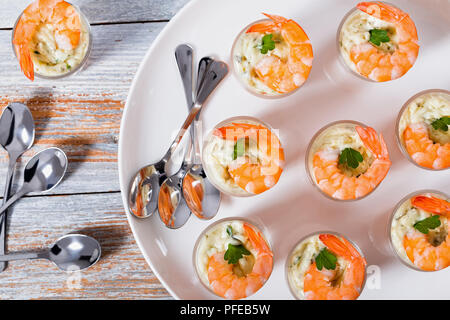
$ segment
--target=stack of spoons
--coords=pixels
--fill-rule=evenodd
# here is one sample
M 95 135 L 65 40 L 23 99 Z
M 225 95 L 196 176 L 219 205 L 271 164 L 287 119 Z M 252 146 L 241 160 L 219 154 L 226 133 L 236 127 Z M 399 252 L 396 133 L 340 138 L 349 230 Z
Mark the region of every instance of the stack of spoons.
M 128 209 L 137 218 L 148 218 L 157 210 L 162 221 L 166 227 L 173 229 L 179 228 L 187 222 L 192 212 L 200 219 L 212 219 L 218 211 L 221 196 L 219 191 L 208 180 L 201 164 L 199 143 L 196 131 L 197 126 L 192 124 L 194 120 L 198 120 L 203 106 L 208 97 L 229 71 L 226 63 L 207 57 L 202 58 L 199 63 L 195 91 L 193 89 L 193 49 L 185 43 L 176 47 L 175 56 L 183 83 L 189 114 L 167 152 L 159 162 L 145 166 L 138 171 L 130 184 Z M 187 154 L 178 171 L 173 175 L 167 177 L 167 164 L 189 127 L 191 139 Z

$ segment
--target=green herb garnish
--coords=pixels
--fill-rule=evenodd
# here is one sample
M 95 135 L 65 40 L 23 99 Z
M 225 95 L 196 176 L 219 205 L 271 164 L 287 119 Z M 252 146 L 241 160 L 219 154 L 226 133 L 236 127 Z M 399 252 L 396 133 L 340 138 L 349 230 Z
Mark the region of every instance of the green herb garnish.
M 235 160 L 239 157 L 243 155 L 244 155 L 245 149 L 245 139 L 238 139 L 234 146 L 233 159 L 234 160 Z
M 233 235 L 233 231 L 231 226 L 229 225 L 228 227 L 227 225 L 226 232 L 231 238 Z
M 450 126 L 450 116 L 445 116 L 438 119 L 437 119 L 431 123 L 432 127 L 436 130 L 443 130 L 441 131 L 447 132 L 448 130 L 448 126 Z
M 71 66 L 70 65 L 66 63 L 66 65 L 67 69 L 71 69 Z
M 360 152 L 351 148 L 345 148 L 341 153 L 339 157 L 339 163 L 342 164 L 346 164 L 350 167 L 354 169 L 358 167 L 360 162 L 363 162 L 363 157 Z
M 263 54 L 267 54 L 269 50 L 270 51 L 275 49 L 275 42 L 276 41 L 272 40 L 273 35 L 271 34 L 267 34 L 263 36 L 261 45 L 260 46 L 260 52 Z
M 251 253 L 242 245 L 238 245 L 228 244 L 228 248 L 224 255 L 224 259 L 228 261 L 228 264 L 235 264 L 245 255 L 250 255 Z
M 414 224 L 414 228 L 424 234 L 428 234 L 429 230 L 434 229 L 440 226 L 441 224 L 439 217 L 439 215 L 434 215 L 432 216 L 427 218 L 419 221 Z
M 337 257 L 331 252 L 326 248 L 323 248 L 317 256 L 316 255 L 315 261 L 317 269 L 320 270 L 324 267 L 329 270 L 334 270 L 336 267 Z
M 380 29 L 373 29 L 369 31 L 370 35 L 370 37 L 369 41 L 378 46 L 382 43 L 391 41 L 386 30 Z

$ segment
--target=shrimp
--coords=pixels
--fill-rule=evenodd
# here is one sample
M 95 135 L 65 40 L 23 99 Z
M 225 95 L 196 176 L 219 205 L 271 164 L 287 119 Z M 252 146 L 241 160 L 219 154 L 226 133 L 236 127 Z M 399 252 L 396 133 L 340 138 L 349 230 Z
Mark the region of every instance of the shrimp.
M 175 222 L 173 218 L 173 214 L 175 210 L 175 208 L 172 202 L 170 189 L 169 188 L 165 183 L 161 188 L 159 193 L 158 202 L 158 209 L 161 219 L 165 225 L 173 227 Z
M 318 237 L 326 247 L 334 254 L 345 259 L 345 264 L 337 266 L 335 270 L 318 270 L 315 262 L 312 263 L 305 275 L 304 282 L 304 291 L 306 299 L 311 300 L 354 300 L 360 295 L 365 277 L 365 268 L 367 264 L 365 260 L 349 241 L 344 238 L 341 240 L 336 236 L 329 234 L 322 234 Z
M 309 75 L 312 66 L 313 56 L 312 46 L 308 37 L 302 28 L 295 21 L 278 16 L 263 13 L 272 21 L 265 21 L 252 25 L 246 32 L 270 33 L 277 32 L 281 33 L 282 38 L 286 41 L 289 47 L 289 54 L 287 60 L 275 55 L 268 55 L 261 60 L 255 67 L 255 71 L 258 77 L 270 88 L 279 93 L 287 93 L 299 87 L 305 82 Z
M 425 234 L 413 229 L 405 234 L 403 240 L 403 246 L 407 255 L 411 262 L 422 270 L 431 271 L 435 271 L 443 269 L 450 265 L 450 239 L 448 235 L 448 226 L 444 223 L 436 229 L 432 230 Z M 425 211 L 437 214 L 450 219 L 450 203 L 445 200 L 430 196 L 416 196 L 411 199 L 412 205 Z
M 360 198 L 371 192 L 385 177 L 390 169 L 391 163 L 389 159 L 388 150 L 382 135 L 378 137 L 376 131 L 371 127 L 363 128 L 357 125 L 356 130 L 364 145 L 375 157 L 375 159 L 365 172 L 357 176 L 348 176 L 343 173 L 339 167 L 339 153 L 334 150 L 322 150 L 317 152 L 313 158 L 313 171 L 319 188 L 324 192 L 334 198 L 344 200 Z
M 23 12 L 16 26 L 13 38 L 14 48 L 20 64 L 21 69 L 27 78 L 34 81 L 34 64 L 31 56 L 32 46 L 32 39 L 41 26 L 48 24 L 52 25 L 54 29 L 54 36 L 57 46 L 64 50 L 69 50 L 77 47 L 80 40 L 81 32 L 81 23 L 79 14 L 72 5 L 65 1 L 61 0 L 34 0 Z
M 243 189 L 252 194 L 259 194 L 273 187 L 278 181 L 283 170 L 284 160 L 284 151 L 280 144 L 279 138 L 267 128 L 261 125 L 250 124 L 246 123 L 232 123 L 232 126 L 226 126 L 218 129 L 213 133 L 223 139 L 235 141 L 242 139 L 248 143 L 247 150 L 242 156 L 239 156 L 228 165 L 228 172 L 236 184 Z
M 416 123 L 407 126 L 403 133 L 404 144 L 408 153 L 415 162 L 421 166 L 432 169 L 445 169 L 450 167 L 450 143 L 441 144 L 430 139 L 426 124 Z
M 386 3 L 378 2 L 362 2 L 357 5 L 358 9 L 376 18 L 387 22 L 393 24 L 395 30 L 391 37 L 391 42 L 394 47 L 394 51 L 384 49 L 374 45 L 369 42 L 358 44 L 352 47 L 350 51 L 350 58 L 354 63 L 357 70 L 360 74 L 373 80 L 381 82 L 397 79 L 406 73 L 413 65 L 418 55 L 419 49 L 417 31 L 414 23 L 407 13 Z
M 207 273 L 209 282 L 214 292 L 218 295 L 227 299 L 231 299 L 235 300 L 247 297 L 259 290 L 267 280 L 272 272 L 273 262 L 273 256 L 272 252 L 264 238 L 260 232 L 256 232 L 248 223 L 244 223 L 243 227 L 251 246 L 251 251 L 255 261 L 251 272 L 243 276 L 239 276 L 233 272 L 233 265 L 224 260 L 224 256 L 225 252 L 220 252 L 213 255 L 209 258 Z

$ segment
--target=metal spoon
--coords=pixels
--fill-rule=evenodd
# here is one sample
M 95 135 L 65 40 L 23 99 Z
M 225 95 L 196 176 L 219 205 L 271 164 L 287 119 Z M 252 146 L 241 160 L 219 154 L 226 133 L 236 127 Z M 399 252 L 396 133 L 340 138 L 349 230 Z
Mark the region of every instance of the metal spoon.
M 212 91 L 213 91 L 228 72 L 228 67 L 224 62 L 214 61 L 205 75 L 205 79 L 203 84 L 200 88 L 195 105 L 193 106 L 175 139 L 167 152 L 159 162 L 144 167 L 140 169 L 131 181 L 128 197 L 128 210 L 138 218 L 145 218 L 151 216 L 157 208 L 158 195 L 160 187 L 166 177 L 166 172 L 165 167 L 172 154 L 179 144 L 182 138 L 206 100 Z
M 64 271 L 77 271 L 85 269 L 95 264 L 100 259 L 101 253 L 101 247 L 97 240 L 89 236 L 78 234 L 70 234 L 64 236 L 57 240 L 55 244 L 50 248 L 39 252 L 23 253 L 14 253 L 0 256 L 0 261 L 7 261 L 31 259 L 46 259 L 51 261 L 60 269 Z
M 18 158 L 31 147 L 34 141 L 35 131 L 34 121 L 30 110 L 23 103 L 11 103 L 4 109 L 0 118 L 0 145 L 8 152 L 9 158 L 9 162 L 4 193 L 3 204 L 7 201 L 10 195 L 14 171 Z M 7 210 L 2 214 L 0 216 L 0 255 L 5 254 L 5 246 Z M 6 263 L 0 261 L 0 273 L 6 268 Z
M 182 181 L 191 164 L 190 160 L 191 156 L 191 146 L 190 144 L 187 157 L 186 156 L 180 168 L 176 173 L 169 177 L 162 183 L 158 197 L 158 209 L 161 220 L 168 228 L 175 229 L 184 225 L 189 219 L 191 212 L 182 194 Z M 193 81 L 192 76 L 193 54 L 193 50 L 189 45 L 181 44 L 175 49 L 175 57 L 182 80 L 189 112 L 194 107 L 192 85 Z M 193 125 L 190 126 L 191 139 L 192 141 Z
M 0 214 L 6 210 L 11 205 L 27 193 L 34 192 L 42 192 L 51 190 L 58 185 L 64 176 L 67 169 L 68 161 L 64 152 L 60 149 L 55 147 L 51 147 L 40 152 L 33 156 L 25 166 L 23 178 L 24 180 L 22 187 L 5 203 L 0 208 Z
M 194 152 L 194 156 L 193 165 L 190 167 L 183 180 L 183 194 L 190 209 L 196 216 L 202 219 L 211 219 L 217 214 L 221 199 L 221 192 L 214 186 L 213 186 L 207 177 L 201 163 L 200 146 L 196 129 L 197 128 L 194 124 L 192 136 Z M 203 79 L 203 75 L 209 68 L 213 60 L 208 57 L 200 59 L 198 70 L 198 79 L 196 91 L 198 93 L 199 88 L 202 84 L 200 79 Z M 199 196 L 198 192 L 185 192 L 187 184 L 191 185 L 191 190 L 202 190 L 202 196 Z M 197 115 L 197 121 L 200 115 L 200 111 Z M 201 200 L 201 206 L 196 205 Z M 198 199 L 192 197 L 197 195 Z

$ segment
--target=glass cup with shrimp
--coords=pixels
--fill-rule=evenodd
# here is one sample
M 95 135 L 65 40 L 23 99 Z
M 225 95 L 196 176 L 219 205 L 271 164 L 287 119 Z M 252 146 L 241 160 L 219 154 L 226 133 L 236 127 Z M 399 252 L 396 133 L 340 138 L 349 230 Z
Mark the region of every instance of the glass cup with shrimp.
M 439 191 L 433 190 L 422 190 L 408 195 L 399 202 L 393 211 L 390 220 L 389 227 L 390 225 L 389 235 L 391 247 L 393 251 L 403 264 L 415 270 L 422 271 L 438 271 L 448 267 L 450 264 L 450 243 L 449 230 L 450 208 L 449 196 Z
M 194 248 L 193 256 L 194 268 L 200 281 L 209 291 L 222 298 L 235 300 L 245 298 L 252 295 L 258 291 L 270 277 L 273 267 L 273 253 L 269 241 L 261 229 L 252 222 L 241 218 L 227 218 L 218 221 L 206 228 L 199 237 Z
M 414 64 L 418 56 L 419 48 L 417 32 L 414 22 L 408 14 L 391 4 L 384 2 L 378 1 L 374 2 L 361 2 L 344 17 L 338 29 L 337 36 L 337 43 L 340 60 L 346 68 L 363 79 L 376 82 L 390 81 L 402 77 Z
M 204 169 L 211 183 L 222 192 L 231 196 L 244 197 L 253 196 L 264 192 L 275 186 L 279 180 L 283 170 L 284 162 L 284 151 L 278 137 L 270 126 L 255 118 L 239 116 L 227 119 L 216 125 L 205 141 L 202 153 L 202 160 Z
M 247 26 L 237 37 L 232 48 L 231 56 L 232 66 L 236 76 L 246 89 L 260 97 L 272 98 L 283 97 L 294 92 L 306 82 L 312 66 L 313 54 L 311 43 L 305 31 L 294 21 L 280 16 L 263 13 L 268 19 L 259 20 Z
M 307 173 L 314 186 L 330 199 L 344 201 L 349 201 L 361 199 L 372 193 L 386 176 L 391 166 L 388 150 L 382 135 L 377 133 L 374 129 L 356 121 L 347 120 L 334 122 L 319 130 L 309 144 L 305 159 Z
M 286 276 L 289 287 L 292 293 L 296 299 L 305 300 L 354 300 L 359 297 L 364 287 L 366 278 L 366 261 L 361 251 L 357 245 L 338 233 L 330 232 L 316 232 L 305 237 L 295 245 L 288 258 L 286 264 Z
M 445 170 L 450 168 L 450 91 L 439 89 L 430 89 L 418 93 L 409 99 L 404 105 L 400 111 L 397 119 L 396 128 L 397 141 L 402 153 L 406 156 L 409 161 L 422 168 L 432 170 Z
M 20 67 L 25 76 L 33 81 L 35 76 L 46 79 L 59 79 L 75 73 L 84 66 L 88 58 L 92 44 L 92 38 L 88 21 L 78 7 L 63 0 L 34 0 L 22 13 L 16 21 L 12 34 L 12 44 L 14 53 L 19 61 Z

